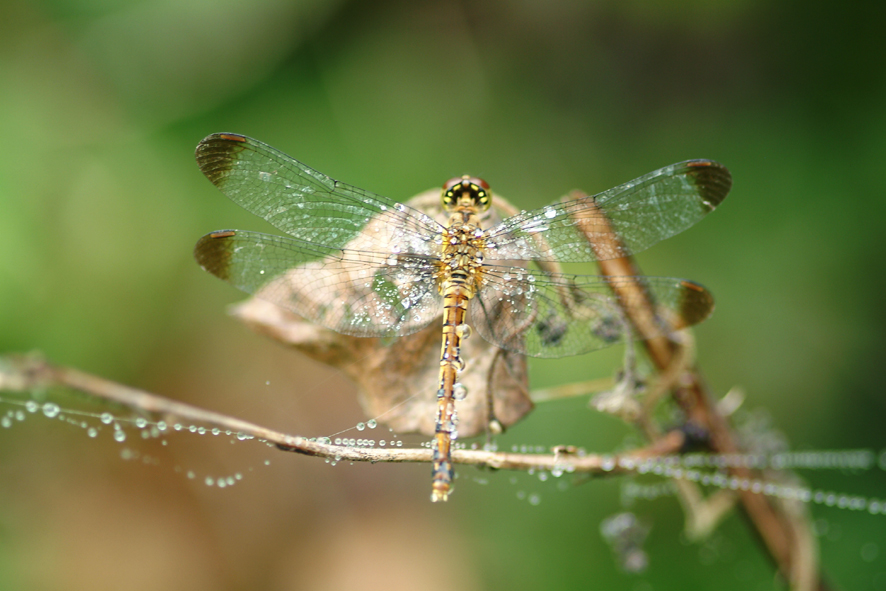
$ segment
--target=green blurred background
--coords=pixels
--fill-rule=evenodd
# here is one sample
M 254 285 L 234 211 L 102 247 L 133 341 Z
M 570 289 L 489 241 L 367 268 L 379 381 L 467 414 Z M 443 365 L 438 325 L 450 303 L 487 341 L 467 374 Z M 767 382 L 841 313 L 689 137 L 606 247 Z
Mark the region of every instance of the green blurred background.
M 696 331 L 699 364 L 719 396 L 737 384 L 747 391 L 747 409 L 764 409 L 795 448 L 883 448 L 884 218 L 886 211 L 886 6 L 882 3 L 732 2 L 361 2 L 252 0 L 137 2 L 8 0 L 0 13 L 0 352 L 39 350 L 56 362 L 292 433 L 326 436 L 363 420 L 352 386 L 338 374 L 249 332 L 225 315 L 225 306 L 243 296 L 199 269 L 190 254 L 197 237 L 217 228 L 268 229 L 225 198 L 197 171 L 192 151 L 202 137 L 222 130 L 251 135 L 345 182 L 402 200 L 462 173 L 481 175 L 518 207 L 537 207 L 576 187 L 595 193 L 681 159 L 712 158 L 727 164 L 736 179 L 731 197 L 700 225 L 638 257 L 646 274 L 681 276 L 705 283 L 717 296 L 717 313 Z M 124 461 L 107 433 L 93 441 L 77 428 L 35 417 L 0 433 L 0 587 L 11 589 L 675 589 L 779 589 L 766 559 L 737 515 L 704 544 L 689 544 L 681 533 L 682 514 L 671 496 L 631 508 L 652 525 L 647 573 L 624 575 L 598 532 L 601 519 L 621 510 L 618 481 L 596 481 L 562 490 L 553 479 L 462 469 L 457 492 L 445 506 L 428 503 L 428 466 L 336 466 L 252 446 L 182 437 L 158 452 L 159 466 Z M 845 589 L 886 589 L 886 522 L 882 517 L 816 506 L 812 508 L 826 573 Z M 618 449 L 628 434 L 618 421 L 589 412 L 583 399 L 546 404 L 502 438 L 501 446 L 575 444 L 597 452 Z M 531 363 L 534 387 L 613 375 L 621 356 L 616 349 L 576 359 Z M 886 497 L 882 469 L 862 474 L 806 473 L 813 487 Z M 223 491 L 185 478 L 174 466 L 212 474 L 248 473 L 238 486 Z

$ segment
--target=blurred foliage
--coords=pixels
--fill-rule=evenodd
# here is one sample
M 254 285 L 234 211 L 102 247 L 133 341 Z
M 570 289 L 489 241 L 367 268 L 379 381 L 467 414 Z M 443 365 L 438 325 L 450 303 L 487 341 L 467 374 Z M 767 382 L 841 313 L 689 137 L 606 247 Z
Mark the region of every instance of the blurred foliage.
M 209 132 L 232 131 L 256 137 L 337 178 L 403 200 L 456 174 L 478 174 L 519 207 L 537 207 L 577 187 L 595 193 L 670 163 L 690 158 L 714 158 L 733 170 L 735 188 L 722 207 L 700 225 L 638 257 L 646 273 L 688 277 L 706 284 L 719 299 L 716 315 L 696 331 L 699 363 L 717 392 L 741 384 L 752 408 L 763 405 L 796 448 L 881 447 L 884 401 L 878 367 L 884 356 L 884 294 L 886 113 L 886 5 L 881 3 L 719 2 L 375 2 L 255 0 L 110 2 L 8 0 L 0 20 L 0 122 L 5 144 L 0 169 L 0 352 L 41 350 L 52 360 L 292 432 L 326 435 L 361 419 L 351 392 L 340 377 L 251 334 L 224 316 L 224 306 L 242 297 L 196 267 L 189 253 L 198 236 L 219 228 L 268 229 L 220 195 L 195 168 L 192 148 Z M 460 588 L 770 589 L 772 572 L 741 520 L 733 517 L 706 545 L 678 544 L 681 515 L 672 498 L 636 507 L 651 520 L 650 569 L 640 577 L 621 574 L 597 529 L 603 518 L 620 510 L 616 482 L 594 482 L 563 492 L 524 475 L 484 475 L 464 469 L 458 492 L 445 508 L 426 503 L 427 467 L 343 467 L 334 475 L 302 458 L 276 459 L 278 471 L 231 491 L 208 492 L 188 485 L 180 476 L 121 465 L 109 445 L 31 425 L 0 437 L 0 576 L 18 588 L 227 588 Z M 815 507 L 825 570 L 847 589 L 886 589 L 886 537 L 880 518 Z M 502 444 L 575 444 L 599 451 L 618 448 L 626 432 L 616 421 L 590 413 L 582 400 L 547 404 L 503 437 Z M 611 375 L 620 360 L 618 350 L 576 359 L 532 363 L 533 383 L 540 386 Z M 880 483 L 839 475 L 808 475 L 815 485 L 882 497 Z M 538 507 L 517 498 L 516 490 L 542 490 Z M 218 450 L 191 463 L 228 461 L 228 452 Z M 169 462 L 182 462 L 191 452 L 178 446 Z M 446 567 L 431 553 L 443 550 L 456 564 Z

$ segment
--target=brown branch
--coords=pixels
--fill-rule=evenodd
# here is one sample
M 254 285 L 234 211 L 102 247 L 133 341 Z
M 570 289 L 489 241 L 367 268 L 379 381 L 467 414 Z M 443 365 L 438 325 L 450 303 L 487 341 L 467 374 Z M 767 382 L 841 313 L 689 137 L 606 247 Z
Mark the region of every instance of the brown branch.
M 166 398 L 70 368 L 52 365 L 41 358 L 32 356 L 9 356 L 0 358 L 0 391 L 28 391 L 58 387 L 70 388 L 101 400 L 120 404 L 137 410 L 213 426 L 276 445 L 280 449 L 311 456 L 351 462 L 432 463 L 432 450 L 421 448 L 368 448 L 336 445 L 309 438 L 281 433 L 249 422 Z M 565 447 L 556 448 L 551 454 L 529 454 L 476 450 L 454 450 L 453 461 L 460 464 L 484 466 L 496 469 L 521 471 L 558 469 L 566 473 L 601 475 L 612 475 L 633 472 L 643 460 L 676 453 L 683 444 L 682 433 L 674 432 L 671 436 L 660 439 L 654 445 L 616 455 L 564 452 Z
M 684 349 L 677 342 L 659 334 L 655 302 L 640 281 L 612 284 L 618 302 L 632 302 L 632 306 L 624 306 L 623 310 L 640 337 L 650 359 L 657 369 L 660 382 L 658 386 L 672 391 L 674 399 L 683 411 L 689 423 L 705 430 L 710 451 L 719 454 L 740 453 L 740 445 L 726 418 L 719 413 L 710 391 L 697 368 L 687 360 Z M 749 491 L 737 491 L 742 509 L 779 571 L 796 591 L 827 590 L 818 572 L 816 543 L 806 513 L 787 511 L 785 505 Z M 603 276 L 641 277 L 642 273 L 631 256 L 598 261 Z M 600 236 L 617 236 L 611 225 L 608 230 L 585 236 L 595 249 L 601 252 L 627 252 L 626 248 L 614 239 L 608 244 L 600 244 Z M 697 507 L 702 496 L 697 487 L 690 482 L 679 482 L 677 490 L 685 506 Z M 637 423 L 653 443 L 659 435 L 650 414 L 653 408 L 647 407 Z M 729 473 L 743 479 L 763 479 L 759 472 L 743 467 L 729 467 Z M 592 219 L 598 227 L 609 223 L 598 209 Z M 718 514 L 723 514 L 723 498 L 717 498 Z M 569 199 L 587 198 L 584 193 L 574 192 Z

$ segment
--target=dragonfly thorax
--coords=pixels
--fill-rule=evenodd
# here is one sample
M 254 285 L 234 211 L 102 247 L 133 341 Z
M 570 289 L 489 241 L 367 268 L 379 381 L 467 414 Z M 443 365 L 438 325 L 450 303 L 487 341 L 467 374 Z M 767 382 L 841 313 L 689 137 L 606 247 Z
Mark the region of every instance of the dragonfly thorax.
M 468 298 L 472 297 L 479 287 L 483 266 L 483 252 L 485 248 L 485 235 L 475 224 L 463 223 L 457 218 L 456 223 L 445 229 L 442 236 L 442 249 L 437 277 L 440 292 L 445 293 L 447 289 L 454 285 L 459 285 L 464 291 Z
M 486 211 L 491 205 L 491 192 L 488 184 L 481 178 L 466 176 L 452 178 L 443 185 L 442 196 L 442 203 L 445 211 L 470 210 L 481 212 Z

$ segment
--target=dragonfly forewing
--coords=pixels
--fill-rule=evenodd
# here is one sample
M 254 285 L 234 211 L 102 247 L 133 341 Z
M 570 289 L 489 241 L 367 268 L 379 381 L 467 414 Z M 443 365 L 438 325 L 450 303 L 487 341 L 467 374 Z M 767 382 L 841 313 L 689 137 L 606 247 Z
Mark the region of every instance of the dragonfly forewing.
M 360 235 L 368 244 L 368 250 L 429 254 L 439 250 L 433 240 L 443 232 L 443 226 L 425 214 L 406 205 L 335 180 L 295 160 L 284 153 L 259 141 L 236 134 L 213 134 L 202 140 L 195 151 L 198 165 L 207 178 L 232 200 L 248 211 L 266 220 L 279 229 L 296 238 L 330 247 L 343 247 Z M 373 233 L 366 232 L 367 225 L 374 221 L 376 225 Z
M 487 261 L 526 260 L 564 262 L 586 262 L 624 257 L 639 252 L 664 239 L 687 229 L 713 210 L 726 196 L 731 186 L 731 176 L 724 166 L 709 160 L 691 160 L 665 167 L 602 193 L 573 200 L 557 202 L 536 210 L 520 213 L 487 230 Z M 611 245 L 605 248 L 595 247 L 595 243 Z

